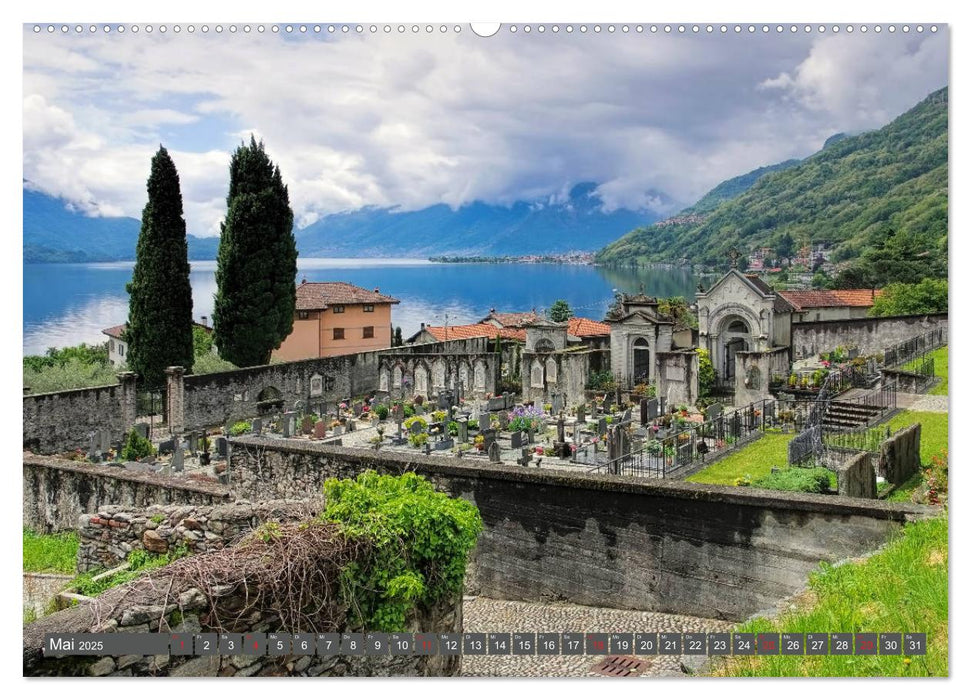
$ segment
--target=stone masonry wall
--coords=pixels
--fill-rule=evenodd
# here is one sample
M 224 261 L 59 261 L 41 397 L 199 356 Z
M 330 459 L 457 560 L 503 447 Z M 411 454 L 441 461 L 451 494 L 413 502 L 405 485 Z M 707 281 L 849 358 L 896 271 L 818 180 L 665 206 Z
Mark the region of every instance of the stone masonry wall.
M 170 677 L 257 676 L 452 676 L 461 674 L 461 656 L 316 656 L 220 655 L 212 656 L 142 655 L 45 657 L 42 652 L 46 633 L 145 633 L 166 632 L 191 634 L 219 632 L 246 633 L 289 632 L 281 628 L 278 617 L 268 610 L 256 611 L 228 629 L 214 628 L 210 612 L 216 605 L 228 609 L 243 609 L 245 602 L 239 590 L 225 590 L 211 601 L 199 589 L 191 588 L 170 599 L 162 573 L 157 573 L 158 581 L 152 590 L 153 598 L 148 604 L 125 604 L 125 586 L 109 590 L 93 602 L 60 611 L 23 627 L 23 676 L 166 676 Z M 442 601 L 428 610 L 419 610 L 407 622 L 407 631 L 428 633 L 461 632 L 463 628 L 461 594 L 452 599 Z M 317 631 L 363 632 L 344 626 L 337 629 Z
M 121 467 L 74 462 L 62 459 L 25 454 L 23 458 L 23 525 L 40 532 L 49 532 L 76 528 L 82 514 L 95 513 L 107 505 L 119 505 L 129 509 L 168 504 L 211 505 L 230 500 L 230 490 L 224 486 L 151 474 L 129 472 Z
M 295 445 L 284 441 L 244 436 L 233 440 L 229 482 L 238 495 L 251 499 L 292 498 L 319 492 L 326 477 L 350 478 L 368 468 L 395 474 L 411 470 L 427 477 L 441 490 L 476 504 L 485 524 L 467 574 L 467 589 L 484 596 L 529 601 L 561 600 L 583 605 L 669 612 L 740 621 L 804 587 L 807 574 L 822 561 L 834 561 L 872 551 L 906 520 L 936 512 L 926 507 L 820 495 L 797 494 L 628 477 L 580 474 L 507 466 L 494 466 L 482 461 L 353 449 L 321 444 Z
M 899 485 L 904 483 L 920 470 L 921 466 L 920 450 L 921 424 L 918 423 L 902 429 L 886 440 L 880 445 L 878 464 L 878 473 L 891 483 Z
M 37 453 L 49 454 L 87 447 L 89 433 L 99 429 L 111 431 L 111 441 L 120 440 L 135 418 L 135 394 L 133 385 L 126 381 L 120 384 L 52 393 L 25 395 L 22 400 L 23 410 L 23 447 Z
M 948 314 L 853 319 L 798 323 L 793 323 L 791 327 L 791 343 L 793 359 L 798 360 L 834 350 L 838 346 L 858 348 L 862 355 L 880 353 L 888 347 L 913 337 L 948 325 Z
M 840 496 L 874 499 L 877 495 L 876 475 L 872 466 L 869 454 L 864 451 L 856 454 L 838 466 L 836 471 L 837 475 L 838 492 Z
M 153 505 L 142 511 L 116 505 L 103 506 L 97 512 L 81 515 L 78 524 L 79 546 L 77 567 L 79 572 L 116 566 L 123 562 L 131 551 L 144 550 L 159 554 L 185 547 L 191 554 L 221 549 L 234 543 L 267 521 L 286 522 L 303 520 L 316 516 L 322 509 L 322 498 L 311 501 L 269 501 L 252 504 L 245 501 L 218 505 Z

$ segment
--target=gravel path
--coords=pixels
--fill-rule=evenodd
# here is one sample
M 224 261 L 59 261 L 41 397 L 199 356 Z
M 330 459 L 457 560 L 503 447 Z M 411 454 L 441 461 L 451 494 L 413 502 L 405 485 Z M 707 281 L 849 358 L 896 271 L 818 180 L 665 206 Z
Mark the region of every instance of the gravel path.
M 922 411 L 931 412 L 948 413 L 948 396 L 940 395 L 913 394 L 909 393 L 898 392 L 897 397 L 897 404 L 898 408 L 914 411 Z
M 662 632 L 728 632 L 734 625 L 730 622 L 670 614 L 557 604 L 545 604 L 498 600 L 479 597 L 467 597 L 463 603 L 464 632 Z M 539 656 L 466 656 L 462 659 L 462 675 L 500 677 L 605 677 L 591 669 L 607 657 L 588 655 L 577 656 L 561 655 Z M 636 657 L 647 662 L 646 676 L 682 676 L 681 663 L 685 657 L 660 655 Z M 689 661 L 695 665 L 706 657 L 694 656 Z

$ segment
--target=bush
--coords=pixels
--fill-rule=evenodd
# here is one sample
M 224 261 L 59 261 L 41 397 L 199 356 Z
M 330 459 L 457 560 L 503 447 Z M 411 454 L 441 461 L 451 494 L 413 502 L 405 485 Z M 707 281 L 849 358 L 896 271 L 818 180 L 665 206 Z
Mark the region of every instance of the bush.
M 127 435 L 125 443 L 121 451 L 121 458 L 127 461 L 135 461 L 155 454 L 155 449 L 151 442 L 146 438 L 141 437 L 133 428 Z
M 377 404 L 374 409 L 375 413 L 378 417 L 382 421 L 387 419 L 390 413 L 390 410 L 388 406 L 384 404 Z
M 457 436 L 459 432 L 459 426 L 457 421 L 450 421 L 446 426 L 448 434 L 452 436 Z
M 44 535 L 36 533 L 24 527 L 23 532 L 23 572 L 43 572 L 73 574 L 76 570 L 76 562 L 79 543 L 78 535 L 74 532 Z
M 831 473 L 828 469 L 816 467 L 811 469 L 791 468 L 771 473 L 752 482 L 752 486 L 759 488 L 787 491 L 811 493 L 824 493 L 829 490 Z
M 592 390 L 599 390 L 610 391 L 616 389 L 616 383 L 610 370 L 608 369 L 600 372 L 591 372 L 586 388 Z
M 409 434 L 408 439 L 409 443 L 416 448 L 424 446 L 427 442 L 429 437 L 428 433 L 424 432 L 419 432 L 421 433 Z
M 252 424 L 248 421 L 239 421 L 232 425 L 229 432 L 230 436 L 238 436 L 252 431 Z
M 479 428 L 479 421 L 474 419 L 468 419 L 467 424 L 468 428 L 472 430 L 478 430 Z
M 415 415 L 414 405 L 407 403 L 403 407 L 403 417 L 408 418 Z
M 482 520 L 475 505 L 436 491 L 428 481 L 412 472 L 397 476 L 383 476 L 369 470 L 352 480 L 328 479 L 323 486 L 327 506 L 320 518 L 340 525 L 345 535 L 364 539 L 374 545 L 369 555 L 348 565 L 341 574 L 342 594 L 348 605 L 351 626 L 361 626 L 370 630 L 390 632 L 404 630 L 408 613 L 418 605 L 427 607 L 449 596 L 461 595 L 468 556 L 482 528 Z
M 403 420 L 403 429 L 408 430 L 416 423 L 420 425 L 423 430 L 427 428 L 428 424 L 427 420 L 421 416 L 412 416 Z

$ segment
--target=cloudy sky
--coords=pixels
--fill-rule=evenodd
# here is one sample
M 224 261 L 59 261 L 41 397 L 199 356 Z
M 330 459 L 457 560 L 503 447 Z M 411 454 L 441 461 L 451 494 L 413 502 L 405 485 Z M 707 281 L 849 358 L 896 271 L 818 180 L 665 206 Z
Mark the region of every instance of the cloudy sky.
M 477 199 L 493 203 L 560 198 L 576 182 L 595 181 L 606 208 L 649 206 L 659 191 L 686 205 L 722 180 L 763 165 L 812 154 L 832 133 L 877 128 L 948 82 L 947 27 L 935 33 L 798 32 L 738 34 L 645 33 L 572 32 L 507 31 L 482 39 L 468 30 L 392 33 L 348 32 L 266 33 L 188 32 L 116 33 L 33 32 L 30 24 L 24 28 L 24 177 L 37 189 L 69 200 L 88 214 L 141 216 L 151 156 L 161 142 L 169 149 L 180 172 L 189 232 L 215 236 L 224 213 L 230 153 L 254 132 L 281 167 L 300 226 L 327 214 L 371 205 L 414 209 L 441 202 L 455 207 Z

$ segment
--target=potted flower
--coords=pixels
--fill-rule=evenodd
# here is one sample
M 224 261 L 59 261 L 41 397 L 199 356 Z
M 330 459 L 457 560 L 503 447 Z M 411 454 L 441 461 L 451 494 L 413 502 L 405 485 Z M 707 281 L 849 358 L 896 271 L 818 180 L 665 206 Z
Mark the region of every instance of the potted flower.
M 673 462 L 675 454 L 675 449 L 672 445 L 668 445 L 663 448 L 663 452 L 665 459 L 666 465 L 670 466 Z
M 481 453 L 484 449 L 484 440 L 485 442 L 484 435 L 479 434 L 475 437 L 473 441 L 473 446 Z

